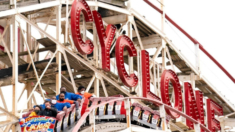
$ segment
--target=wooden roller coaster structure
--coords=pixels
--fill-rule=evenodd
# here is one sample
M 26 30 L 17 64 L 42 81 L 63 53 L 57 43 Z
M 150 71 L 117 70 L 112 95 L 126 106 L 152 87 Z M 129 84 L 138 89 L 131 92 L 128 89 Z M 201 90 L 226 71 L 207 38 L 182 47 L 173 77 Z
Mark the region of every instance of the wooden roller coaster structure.
M 202 74 L 200 63 L 200 50 L 219 67 L 230 80 L 235 83 L 235 79 L 220 63 L 203 48 L 201 44 L 178 25 L 166 14 L 164 7 L 164 0 L 158 1 L 159 5 L 154 4 L 148 0 L 141 0 L 146 7 L 155 9 L 160 15 L 161 27 L 157 27 L 132 7 L 134 0 L 1 0 L 0 5 L 0 83 L 0 95 L 3 106 L 0 106 L 0 132 L 21 131 L 19 119 L 28 116 L 28 113 L 39 100 L 44 100 L 60 93 L 60 86 L 65 86 L 68 92 L 77 93 L 77 87 L 81 85 L 86 86 L 86 92 L 94 93 L 95 97 L 88 99 L 83 99 L 77 115 L 73 105 L 66 113 L 60 112 L 56 119 L 55 131 L 67 131 L 71 132 L 84 131 L 152 131 L 205 131 L 209 132 L 220 131 L 224 132 L 229 127 L 235 127 L 234 118 L 235 106 Z M 193 64 L 166 35 L 164 29 L 166 19 L 195 44 L 196 57 Z M 12 88 L 12 93 L 4 93 L 3 88 L 9 89 L 10 84 Z M 12 103 L 4 99 L 10 94 L 12 98 Z M 149 49 L 154 49 L 154 53 L 150 55 Z M 22 101 L 24 95 L 28 98 Z M 155 60 L 161 58 L 160 63 Z M 180 72 L 176 71 L 177 66 Z M 25 85 L 20 89 L 21 84 Z M 35 97 L 40 95 L 40 99 Z

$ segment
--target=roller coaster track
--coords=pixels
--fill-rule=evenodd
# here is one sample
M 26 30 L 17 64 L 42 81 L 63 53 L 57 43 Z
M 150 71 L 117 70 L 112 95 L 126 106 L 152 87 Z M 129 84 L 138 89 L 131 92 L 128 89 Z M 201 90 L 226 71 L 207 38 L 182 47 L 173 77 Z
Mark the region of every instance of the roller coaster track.
M 72 132 L 77 132 L 83 124 L 87 117 L 91 112 L 99 107 L 112 102 L 119 101 L 124 101 L 133 99 L 134 100 L 139 100 L 148 101 L 154 103 L 156 105 L 164 107 L 166 109 L 168 109 L 179 114 L 183 117 L 184 117 L 189 120 L 196 124 L 200 124 L 200 127 L 204 130 L 208 132 L 210 132 L 210 130 L 203 125 L 198 121 L 189 116 L 184 113 L 173 108 L 172 107 L 172 106 L 167 105 L 158 100 L 154 100 L 146 98 L 140 97 L 127 97 L 123 98 L 119 97 L 120 98 L 113 99 L 106 102 L 103 102 L 97 105 L 92 105 L 91 107 L 87 108 L 85 112 L 81 117 L 79 121 L 77 123 L 75 127 L 74 127 Z M 125 106 L 128 107 L 130 108 L 130 106 Z M 125 105 L 127 104 L 129 103 L 125 103 Z

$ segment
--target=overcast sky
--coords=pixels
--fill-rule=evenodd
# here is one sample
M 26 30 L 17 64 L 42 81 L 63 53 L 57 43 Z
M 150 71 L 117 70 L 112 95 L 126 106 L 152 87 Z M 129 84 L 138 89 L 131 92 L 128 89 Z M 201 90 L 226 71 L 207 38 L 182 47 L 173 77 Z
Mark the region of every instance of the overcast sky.
M 234 49 L 235 47 L 235 39 L 234 41 L 235 31 L 235 1 L 233 0 L 175 0 L 165 0 L 166 10 L 167 14 L 177 23 L 202 44 L 205 49 L 210 53 L 235 77 L 235 70 L 234 66 L 235 62 L 233 58 L 235 55 Z

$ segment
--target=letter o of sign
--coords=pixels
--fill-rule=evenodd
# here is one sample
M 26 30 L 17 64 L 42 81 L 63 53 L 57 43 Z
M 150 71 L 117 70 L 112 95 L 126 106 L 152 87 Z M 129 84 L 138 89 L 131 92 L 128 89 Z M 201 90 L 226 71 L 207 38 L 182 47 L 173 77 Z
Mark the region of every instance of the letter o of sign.
M 133 56 L 137 56 L 137 53 L 135 47 L 133 43 L 130 39 L 130 38 L 124 35 L 120 36 L 119 36 L 116 43 L 115 49 L 116 63 L 118 71 L 118 76 L 119 74 L 120 78 L 125 85 L 129 87 L 134 87 L 136 86 L 138 82 L 138 78 L 137 77 L 134 73 L 129 75 L 128 74 L 126 71 L 124 64 L 124 60 L 123 56 L 124 48 L 126 47 L 130 56 L 133 57 Z
M 174 100 L 175 100 L 174 104 L 174 108 L 180 111 L 182 111 L 182 95 L 181 88 L 178 77 L 177 76 L 174 71 L 170 70 L 165 70 L 162 75 L 161 78 L 161 95 L 163 103 L 167 104 L 168 105 L 172 106 L 170 101 L 169 92 L 169 82 L 170 80 L 172 84 L 174 89 Z M 176 118 L 180 117 L 180 115 L 167 109 L 166 110 L 167 114 L 169 114 L 172 118 Z
M 74 0 L 73 5 L 72 3 L 71 16 L 71 31 L 73 40 L 76 47 L 79 52 L 84 55 L 92 53 L 94 46 L 90 40 L 86 40 L 86 42 L 83 41 L 81 36 L 80 29 L 80 17 L 81 11 L 83 14 L 86 22 L 93 22 L 93 19 L 91 11 L 88 5 L 85 0 Z

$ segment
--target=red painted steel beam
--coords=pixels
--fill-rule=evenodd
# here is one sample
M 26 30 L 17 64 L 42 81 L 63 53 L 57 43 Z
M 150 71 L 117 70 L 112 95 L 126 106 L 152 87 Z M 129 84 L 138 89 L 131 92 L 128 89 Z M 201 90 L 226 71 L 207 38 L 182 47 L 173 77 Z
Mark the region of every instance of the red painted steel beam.
M 165 13 L 165 18 L 173 25 L 185 35 L 195 44 L 199 44 L 199 48 L 215 63 L 230 79 L 235 83 L 235 79 L 221 64 L 211 55 L 207 52 L 199 42 L 190 35 L 176 23 L 166 14 Z M 162 14 L 163 14 L 163 11 L 157 7 L 148 0 L 144 0 L 145 2 L 157 11 Z

